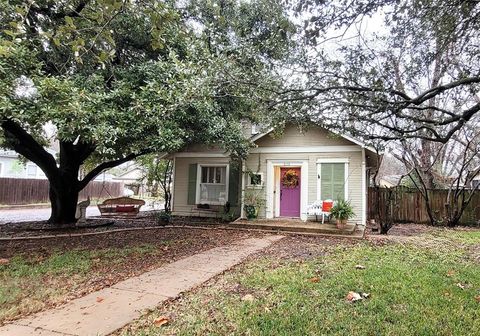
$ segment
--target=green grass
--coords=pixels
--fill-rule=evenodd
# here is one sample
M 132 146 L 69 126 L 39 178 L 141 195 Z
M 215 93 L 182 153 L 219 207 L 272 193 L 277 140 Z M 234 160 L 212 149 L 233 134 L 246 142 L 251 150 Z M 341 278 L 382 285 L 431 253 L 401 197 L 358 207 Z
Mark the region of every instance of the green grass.
M 20 255 L 13 257 L 7 265 L 0 265 L 0 322 L 21 315 L 37 311 L 63 300 L 69 295 L 77 291 L 81 292 L 87 289 L 89 279 L 108 276 L 108 270 L 114 271 L 115 266 L 124 263 L 134 256 L 155 255 L 156 247 L 152 245 L 141 245 L 132 247 L 95 250 L 73 250 L 63 253 L 58 251 L 46 257 Z M 107 270 L 106 272 L 99 274 L 95 273 L 95 269 Z
M 175 334 L 180 335 L 391 335 L 480 335 L 480 303 L 474 299 L 480 292 L 480 265 L 473 260 L 467 247 L 480 244 L 480 232 L 459 231 L 430 234 L 420 238 L 426 243 L 418 245 L 414 241 L 376 246 L 366 243 L 347 248 L 342 246 L 332 249 L 325 258 L 280 264 L 273 258 L 264 258 L 253 262 L 226 276 L 216 284 L 189 295 L 168 311 L 158 310 L 133 326 L 124 330 L 122 334 L 143 335 Z M 369 299 L 351 304 L 345 301 L 345 296 L 351 290 L 371 293 Z M 152 322 L 155 317 L 164 314 L 173 315 L 172 321 L 168 326 L 156 327 Z M 241 299 L 245 293 L 251 293 L 255 298 L 251 303 Z M 367 268 L 363 270 L 355 269 L 355 264 L 362 264 Z M 230 289 L 236 286 L 242 289 L 239 293 Z M 308 281 L 313 277 L 320 277 L 318 282 Z M 462 290 L 459 283 L 466 287 Z

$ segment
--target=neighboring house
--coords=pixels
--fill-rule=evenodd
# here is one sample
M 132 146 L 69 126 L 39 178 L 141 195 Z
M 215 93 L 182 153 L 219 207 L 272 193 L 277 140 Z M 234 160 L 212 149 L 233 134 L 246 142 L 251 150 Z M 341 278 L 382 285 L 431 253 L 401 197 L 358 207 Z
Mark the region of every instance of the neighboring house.
M 401 180 L 403 175 L 384 175 L 386 176 L 382 176 L 379 180 L 379 186 L 383 188 L 390 188 L 398 186 Z
M 113 177 L 113 181 L 122 182 L 124 183 L 125 187 L 133 191 L 137 195 L 143 196 L 146 192 L 146 188 L 142 181 L 145 175 L 145 173 L 141 167 L 135 165 L 131 165 L 127 171 L 119 174 Z
M 46 177 L 42 170 L 34 163 L 30 161 L 25 162 L 21 160 L 19 155 L 15 151 L 11 150 L 6 150 L 0 149 L 0 177 L 15 178 L 45 179 Z M 47 149 L 47 151 L 55 157 L 56 155 L 56 151 L 52 149 Z
M 316 200 L 335 199 L 343 198 L 351 201 L 356 213 L 355 222 L 365 224 L 367 212 L 367 189 L 371 171 L 376 168 L 376 154 L 359 141 L 347 136 L 336 135 L 319 126 L 312 126 L 302 133 L 295 125 L 285 127 L 283 135 L 277 138 L 272 136 L 272 129 L 259 133 L 257 128 L 249 132 L 251 141 L 257 146 L 250 151 L 246 160 L 240 163 L 232 162 L 228 154 L 219 149 L 200 145 L 191 146 L 185 150 L 171 155 L 174 161 L 173 194 L 172 210 L 174 215 L 191 216 L 216 216 L 215 211 L 221 211 L 227 200 L 237 215 L 244 217 L 242 201 L 245 193 L 253 191 L 261 194 L 266 204 L 259 212 L 259 218 L 296 217 L 307 220 L 307 207 Z

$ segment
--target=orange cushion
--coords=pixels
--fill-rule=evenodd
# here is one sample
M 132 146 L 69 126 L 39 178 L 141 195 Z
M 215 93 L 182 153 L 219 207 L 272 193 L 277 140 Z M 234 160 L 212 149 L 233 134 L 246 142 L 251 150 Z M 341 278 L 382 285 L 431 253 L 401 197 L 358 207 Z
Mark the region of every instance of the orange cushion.
M 325 212 L 330 212 L 330 211 L 333 206 L 333 202 L 325 202 L 325 200 L 322 204 L 322 211 Z

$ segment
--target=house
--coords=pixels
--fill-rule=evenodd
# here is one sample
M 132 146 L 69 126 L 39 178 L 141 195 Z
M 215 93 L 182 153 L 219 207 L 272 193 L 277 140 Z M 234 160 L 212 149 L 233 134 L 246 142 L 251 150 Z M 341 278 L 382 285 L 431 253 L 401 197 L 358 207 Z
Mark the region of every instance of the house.
M 255 146 L 243 162 L 232 162 L 228 154 L 217 148 L 200 145 L 191 146 L 185 150 L 171 155 L 174 161 L 173 192 L 172 210 L 173 215 L 188 216 L 216 216 L 228 201 L 231 210 L 241 217 L 245 216 L 242 204 L 246 193 L 257 192 L 265 199 L 265 205 L 259 211 L 259 218 L 291 217 L 307 220 L 307 207 L 316 200 L 335 199 L 343 199 L 350 200 L 357 214 L 353 220 L 358 223 L 365 223 L 367 214 L 367 189 L 372 169 L 376 169 L 376 154 L 359 141 L 350 137 L 334 134 L 321 127 L 313 125 L 302 131 L 296 125 L 287 125 L 280 137 L 273 136 L 273 128 L 262 132 L 252 128 L 247 133 Z
M 15 151 L 11 150 L 0 149 L 0 177 L 10 178 L 41 179 L 47 179 L 45 175 L 41 169 L 34 163 L 30 161 L 23 162 L 20 157 Z M 56 151 L 48 147 L 47 151 L 54 156 L 56 156 Z
M 126 171 L 119 174 L 113 177 L 113 181 L 123 182 L 126 188 L 132 191 L 132 195 L 133 194 L 141 196 L 145 196 L 147 192 L 145 184 L 143 181 L 145 176 L 145 172 L 143 168 L 137 165 L 131 165 Z

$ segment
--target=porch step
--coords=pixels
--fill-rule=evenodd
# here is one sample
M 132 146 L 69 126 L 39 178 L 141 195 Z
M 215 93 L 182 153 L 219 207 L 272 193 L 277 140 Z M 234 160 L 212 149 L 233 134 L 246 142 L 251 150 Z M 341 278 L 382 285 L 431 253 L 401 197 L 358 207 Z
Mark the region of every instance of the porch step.
M 356 223 L 347 223 L 345 229 L 337 229 L 336 224 L 328 223 L 323 224 L 314 222 L 308 222 L 289 220 L 284 221 L 276 220 L 254 220 L 250 221 L 244 220 L 239 220 L 234 222 L 226 224 L 226 226 L 235 228 L 252 229 L 279 231 L 302 233 L 314 233 L 332 235 L 352 235 L 355 231 Z

